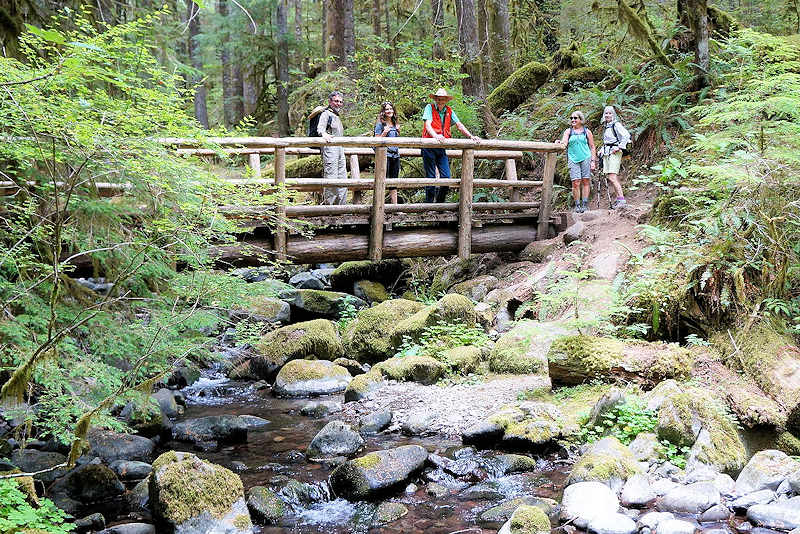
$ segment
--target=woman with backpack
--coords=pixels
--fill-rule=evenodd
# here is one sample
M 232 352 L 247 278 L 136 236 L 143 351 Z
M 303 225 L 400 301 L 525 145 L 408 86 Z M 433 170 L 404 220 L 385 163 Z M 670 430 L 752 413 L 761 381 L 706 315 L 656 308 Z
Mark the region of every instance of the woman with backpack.
M 627 148 L 632 139 L 629 132 L 619 121 L 615 108 L 609 105 L 604 108 L 603 117 L 601 123 L 603 127 L 602 144 L 597 153 L 602 160 L 603 172 L 615 190 L 616 199 L 610 208 L 615 209 L 625 206 L 626 202 L 618 176 L 623 156 L 627 153 Z
M 562 135 L 561 144 L 567 148 L 568 166 L 572 187 L 572 195 L 575 202 L 575 213 L 584 213 L 588 208 L 591 173 L 596 167 L 596 149 L 592 133 L 584 126 L 585 116 L 581 111 L 574 111 L 570 117 L 570 128 L 566 129 Z
M 377 137 L 399 137 L 400 135 L 393 103 L 387 101 L 382 104 L 374 129 L 374 135 Z M 398 179 L 400 166 L 399 148 L 391 146 L 387 148 L 387 160 L 386 179 Z M 389 189 L 391 203 L 397 203 L 397 188 Z

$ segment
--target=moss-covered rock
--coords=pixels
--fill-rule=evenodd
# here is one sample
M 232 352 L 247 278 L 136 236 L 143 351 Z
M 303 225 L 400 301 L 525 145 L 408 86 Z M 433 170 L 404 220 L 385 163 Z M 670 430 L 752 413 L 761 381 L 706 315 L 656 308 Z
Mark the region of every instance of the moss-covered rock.
M 397 520 L 409 513 L 407 507 L 401 503 L 393 502 L 384 502 L 377 507 L 375 515 L 375 523 L 378 525 L 383 525 Z
M 658 423 L 657 432 L 659 439 L 665 439 L 679 446 L 689 446 L 688 463 L 698 462 L 711 465 L 723 472 L 735 474 L 741 470 L 747 460 L 747 452 L 737 429 L 735 420 L 726 410 L 722 400 L 709 393 L 706 389 L 687 387 L 677 391 L 667 392 L 658 410 Z
M 452 293 L 463 295 L 474 301 L 480 301 L 484 299 L 489 292 L 496 287 L 499 281 L 495 276 L 489 275 L 483 275 L 454 285 L 448 290 Z
M 235 303 L 231 309 L 231 318 L 238 319 L 246 318 L 254 321 L 278 323 L 288 323 L 290 320 L 290 307 L 289 303 L 278 298 L 259 295 L 243 295 L 239 301 Z
M 484 352 L 481 347 L 473 346 L 459 346 L 448 350 L 440 354 L 437 358 L 442 362 L 447 365 L 451 372 L 463 375 L 476 372 L 482 362 Z
M 319 319 L 286 326 L 267 333 L 254 347 L 256 354 L 235 362 L 231 376 L 235 378 L 262 378 L 271 379 L 285 363 L 291 360 L 313 357 L 329 360 L 342 356 L 344 350 L 335 325 L 329 320 Z
M 331 487 L 338 495 L 351 500 L 361 500 L 374 497 L 405 484 L 409 477 L 420 470 L 424 465 L 428 455 L 427 451 L 420 445 L 406 445 L 392 449 L 376 451 L 347 462 L 334 469 L 329 478 Z
M 391 332 L 391 339 L 393 347 L 399 347 L 402 343 L 404 338 L 418 339 L 426 328 L 437 324 L 450 323 L 462 324 L 471 327 L 475 326 L 477 318 L 472 302 L 462 295 L 454 294 L 446 294 L 435 304 L 424 308 L 398 323 Z
M 338 320 L 349 307 L 360 309 L 367 307 L 367 303 L 361 299 L 347 293 L 312 289 L 295 289 L 281 294 L 281 298 L 290 304 L 293 320 L 304 321 L 322 318 L 327 319 Z
M 541 374 L 546 375 L 548 371 L 546 352 L 551 336 L 549 331 L 538 322 L 525 320 L 519 323 L 499 338 L 491 350 L 488 361 L 490 371 L 498 373 L 523 374 Z
M 384 285 L 378 282 L 367 280 L 361 280 L 354 283 L 352 290 L 355 296 L 370 304 L 383 302 L 390 299 L 390 296 Z
M 280 397 L 304 397 L 337 393 L 344 391 L 352 379 L 351 375 L 345 368 L 326 360 L 293 360 L 286 363 L 277 374 L 273 388 L 273 393 Z
M 378 362 L 390 357 L 394 354 L 395 349 L 388 334 L 399 323 L 426 307 L 421 303 L 404 299 L 394 299 L 383 302 L 376 306 L 359 311 L 355 319 L 348 326 L 344 334 L 345 349 L 348 356 L 362 362 Z
M 248 492 L 247 505 L 252 517 L 260 524 L 270 525 L 277 524 L 286 513 L 287 509 L 285 505 L 275 493 L 271 489 L 261 486 L 254 486 Z
M 601 66 L 586 66 L 569 70 L 563 73 L 560 77 L 562 84 L 562 91 L 567 92 L 572 91 L 582 87 L 590 87 L 599 86 L 605 88 L 613 87 L 619 84 L 620 79 L 619 75 L 605 67 Z
M 689 351 L 674 344 L 652 343 L 641 341 L 624 341 L 611 338 L 575 335 L 559 338 L 553 342 L 548 353 L 549 374 L 554 383 L 568 384 L 573 385 L 596 379 L 625 379 L 647 384 L 654 384 L 668 378 L 689 378 L 692 369 L 693 359 Z
M 330 276 L 330 282 L 333 289 L 337 291 L 349 291 L 353 289 L 353 284 L 358 281 L 363 280 L 368 280 L 378 282 L 384 285 L 393 286 L 403 274 L 406 268 L 401 260 L 395 259 L 383 259 L 385 260 L 375 261 L 366 260 L 360 261 L 352 261 L 341 263 Z
M 139 434 L 148 437 L 153 437 L 160 434 L 165 428 L 166 421 L 159 404 L 153 397 L 148 397 L 142 400 L 137 400 L 129 402 L 123 409 L 119 416 L 133 429 Z
M 431 357 L 425 356 L 405 356 L 403 357 L 394 357 L 379 363 L 374 366 L 372 372 L 379 373 L 386 378 L 403 382 L 410 381 L 417 382 L 428 385 L 435 383 L 443 377 L 447 371 L 447 365 Z
M 552 499 L 529 496 L 525 496 L 512 499 L 501 504 L 493 507 L 481 513 L 480 517 L 481 521 L 490 522 L 495 522 L 508 521 L 516 509 L 523 505 L 534 506 L 541 509 L 548 517 L 552 515 L 557 515 L 558 507 L 558 502 Z
M 775 448 L 791 456 L 800 456 L 800 438 L 789 432 L 784 431 L 776 437 Z
M 551 529 L 550 520 L 544 511 L 539 507 L 528 505 L 521 505 L 513 513 L 509 521 L 511 534 L 548 534 Z
M 499 115 L 502 111 L 512 111 L 529 97 L 542 85 L 547 81 L 550 75 L 550 70 L 545 64 L 533 61 L 518 69 L 507 78 L 488 96 L 487 101 L 492 111 Z
M 567 484 L 573 484 L 578 482 L 597 481 L 605 483 L 611 483 L 612 487 L 619 485 L 635 474 L 640 473 L 641 469 L 632 453 L 614 437 L 606 437 L 593 444 L 574 465 L 570 473 Z
M 553 254 L 560 244 L 561 239 L 557 238 L 547 240 L 530 242 L 519 254 L 520 260 L 538 263 L 544 262 L 549 256 Z
M 525 401 L 506 406 L 488 418 L 487 422 L 501 430 L 501 444 L 508 448 L 536 452 L 540 452 L 552 448 L 558 440 L 564 436 L 565 428 L 563 424 L 564 419 L 557 407 L 552 404 L 529 401 Z
M 349 384 L 345 392 L 345 402 L 357 401 L 366 397 L 371 393 L 379 389 L 385 385 L 385 381 L 382 374 L 373 370 L 370 372 L 356 376 Z
M 321 156 L 315 155 L 286 159 L 285 172 L 287 178 L 321 178 L 323 175 L 323 166 Z M 269 165 L 262 169 L 262 178 L 269 179 L 274 178 L 274 166 Z
M 154 462 L 149 484 L 149 495 L 154 517 L 168 531 L 188 531 L 202 525 L 209 531 L 215 529 L 222 531 L 236 533 L 251 532 L 248 509 L 245 504 L 243 486 L 239 476 L 225 468 L 202 460 L 193 454 L 170 451 L 163 454 Z M 246 524 L 242 520 L 242 516 L 247 518 Z

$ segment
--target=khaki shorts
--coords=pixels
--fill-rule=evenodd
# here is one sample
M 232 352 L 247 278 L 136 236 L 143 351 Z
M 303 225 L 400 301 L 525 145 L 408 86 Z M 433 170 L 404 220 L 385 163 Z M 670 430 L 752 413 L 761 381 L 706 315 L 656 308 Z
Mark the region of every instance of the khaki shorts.
M 619 174 L 622 160 L 622 151 L 619 151 L 603 157 L 603 174 Z

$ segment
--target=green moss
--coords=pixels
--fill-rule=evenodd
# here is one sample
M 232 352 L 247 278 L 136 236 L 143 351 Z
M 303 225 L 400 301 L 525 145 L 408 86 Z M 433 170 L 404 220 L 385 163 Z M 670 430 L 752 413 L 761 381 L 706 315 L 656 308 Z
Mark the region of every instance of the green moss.
M 252 487 L 248 492 L 248 508 L 250 508 L 257 521 L 262 521 L 268 524 L 274 524 L 284 516 L 287 510 L 285 504 L 271 489 L 261 486 Z
M 522 402 L 514 405 L 508 405 L 488 418 L 489 422 L 498 426 L 504 430 L 504 441 L 518 445 L 525 444 L 534 447 L 539 447 L 562 437 L 562 415 L 554 405 L 540 402 Z
M 294 159 L 287 157 L 285 168 L 285 173 L 287 178 L 307 178 L 322 177 L 323 171 L 323 166 L 321 156 L 313 155 Z M 262 178 L 269 179 L 274 178 L 274 166 L 268 166 L 262 170 Z
M 258 355 L 251 360 L 250 370 L 261 377 L 265 377 L 288 361 L 296 359 L 302 359 L 313 355 L 319 358 L 331 360 L 341 356 L 344 350 L 333 322 L 322 319 L 298 323 L 280 328 L 265 335 L 254 347 Z
M 377 454 L 372 453 L 359 457 L 351 461 L 355 464 L 355 465 L 363 469 L 370 469 L 376 466 L 381 462 L 381 457 Z
M 237 529 L 242 530 L 248 530 L 252 528 L 252 522 L 250 516 L 245 514 L 241 514 L 236 516 L 233 520 L 233 524 Z
M 447 368 L 445 364 L 431 357 L 423 356 L 407 356 L 403 357 L 394 357 L 377 364 L 373 367 L 373 371 L 380 373 L 385 377 L 399 381 L 412 381 L 424 384 L 433 384 L 445 375 Z
M 502 335 L 491 349 L 488 360 L 490 371 L 497 373 L 520 374 L 547 374 L 547 365 L 545 359 L 533 351 L 537 346 L 536 340 L 542 336 L 542 327 L 538 322 L 530 321 L 522 321 Z
M 347 294 L 338 292 L 312 289 L 298 289 L 299 301 L 299 307 L 309 312 L 330 317 L 338 317 L 342 307 L 343 301 L 349 297 Z
M 382 283 L 366 280 L 361 280 L 356 282 L 355 281 L 354 292 L 359 296 L 363 295 L 366 301 L 370 303 L 378 303 L 386 301 L 390 299 L 390 295 Z
M 449 367 L 452 372 L 456 372 L 463 375 L 469 374 L 477 371 L 482 359 L 483 352 L 481 348 L 476 346 L 460 346 L 448 350 L 441 354 L 438 358 Z
M 568 484 L 585 481 L 595 481 L 606 482 L 616 478 L 624 481 L 642 471 L 629 449 L 623 445 L 615 437 L 607 437 L 593 445 L 574 465 L 569 475 Z
M 425 307 L 412 315 L 396 324 L 391 332 L 391 345 L 398 348 L 406 337 L 415 340 L 419 339 L 426 327 L 446 323 L 457 323 L 472 327 L 477 324 L 477 317 L 472 302 L 462 295 L 450 294 L 444 296 L 434 305 Z
M 783 431 L 777 438 L 775 444 L 775 449 L 779 450 L 791 456 L 800 456 L 800 439 L 789 432 Z
M 330 277 L 331 285 L 336 291 L 351 291 L 353 287 L 353 283 L 360 280 L 368 280 L 380 282 L 383 284 L 391 286 L 400 278 L 405 270 L 405 266 L 401 260 L 393 259 L 388 259 L 375 262 L 370 260 L 344 262 L 337 267 Z
M 408 513 L 408 509 L 402 503 L 390 502 L 384 502 L 379 505 L 376 511 L 376 522 L 379 524 L 385 524 L 399 519 Z
M 394 299 L 383 302 L 376 306 L 359 311 L 355 320 L 348 325 L 344 335 L 344 341 L 347 355 L 360 361 L 373 362 L 382 360 L 391 356 L 395 348 L 388 334 L 397 324 L 424 308 L 423 304 L 411 300 L 401 299 Z
M 489 275 L 484 275 L 454 285 L 448 290 L 452 293 L 463 295 L 476 301 L 482 300 L 486 294 L 497 286 L 498 280 L 496 277 Z
M 346 377 L 350 376 L 349 372 L 343 367 L 336 365 L 327 365 L 328 362 L 323 362 L 312 360 L 293 360 L 286 363 L 279 372 L 276 380 L 280 380 L 287 384 L 292 384 L 298 382 L 314 380 L 318 380 L 330 377 Z
M 707 9 L 709 20 L 713 29 L 713 33 L 715 36 L 724 38 L 728 37 L 731 33 L 739 28 L 739 24 L 733 15 L 713 5 L 709 5 Z
M 379 387 L 384 383 L 384 379 L 381 373 L 373 370 L 369 371 L 371 372 L 355 376 L 350 382 L 345 392 L 345 402 L 355 401 L 360 400 Z
M 153 505 L 160 515 L 176 525 L 181 524 L 207 510 L 214 517 L 219 519 L 225 516 L 237 500 L 243 497 L 243 486 L 240 477 L 224 467 L 203 461 L 191 454 L 186 454 L 179 457 L 173 450 L 159 457 L 153 465 L 154 469 L 151 479 L 151 499 L 156 494 L 158 499 L 153 499 Z M 155 485 L 157 493 L 152 492 Z
M 513 512 L 510 521 L 510 530 L 512 534 L 546 534 L 550 532 L 551 528 L 549 519 L 543 510 L 535 506 L 526 505 L 522 505 Z
M 233 308 L 238 309 L 245 310 L 255 315 L 270 318 L 277 317 L 282 311 L 287 304 L 283 301 L 275 298 L 255 295 L 249 295 L 243 297 L 240 303 Z
M 545 64 L 533 61 L 518 69 L 502 82 L 488 97 L 487 101 L 491 109 L 498 114 L 504 111 L 511 111 L 521 104 L 528 98 L 542 85 L 546 82 L 550 75 L 550 70 Z
M 619 76 L 605 67 L 599 66 L 586 66 L 569 70 L 563 73 L 561 77 L 563 84 L 563 90 L 567 92 L 583 86 L 596 86 L 607 79 L 607 84 L 602 84 L 602 87 L 611 87 L 617 85 L 620 80 Z

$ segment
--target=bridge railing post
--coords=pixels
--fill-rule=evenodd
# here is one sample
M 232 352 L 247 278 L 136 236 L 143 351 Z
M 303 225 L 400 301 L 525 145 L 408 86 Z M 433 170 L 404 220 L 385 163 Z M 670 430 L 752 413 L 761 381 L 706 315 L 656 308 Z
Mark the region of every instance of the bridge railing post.
M 385 199 L 387 160 L 387 147 L 377 147 L 375 151 L 375 167 L 373 193 L 373 201 L 370 225 L 369 250 L 369 260 L 376 261 L 382 259 L 383 240 L 385 213 Z
M 287 255 L 286 211 L 286 209 L 283 198 L 279 200 L 275 208 L 275 215 L 276 217 L 274 235 L 274 247 L 277 259 L 286 261 Z M 285 184 L 285 159 L 286 153 L 285 148 L 275 148 L 274 161 L 274 183 L 279 188 Z M 283 193 L 279 190 L 279 194 Z
M 350 160 L 350 175 L 351 179 L 356 180 L 360 179 L 360 166 L 358 156 L 357 154 L 352 154 L 349 156 Z M 352 204 L 360 204 L 362 201 L 362 191 L 358 189 L 353 189 L 353 197 Z
M 253 178 L 261 178 L 261 171 L 260 154 L 256 153 L 251 153 L 248 157 L 249 161 L 249 165 L 252 171 Z
M 544 240 L 548 238 L 549 228 L 549 222 L 552 210 L 553 185 L 557 154 L 554 152 L 548 152 L 545 159 L 541 198 L 539 212 L 537 234 L 537 240 Z
M 505 159 L 505 167 L 506 179 L 510 181 L 516 181 L 518 180 L 516 164 L 516 160 L 512 158 Z M 512 188 L 510 196 L 510 202 L 520 202 L 520 194 L 518 189 Z
M 458 255 L 460 259 L 468 259 L 471 253 L 472 237 L 472 208 L 474 165 L 474 149 L 464 149 L 462 156 L 462 172 L 459 191 L 458 243 Z

